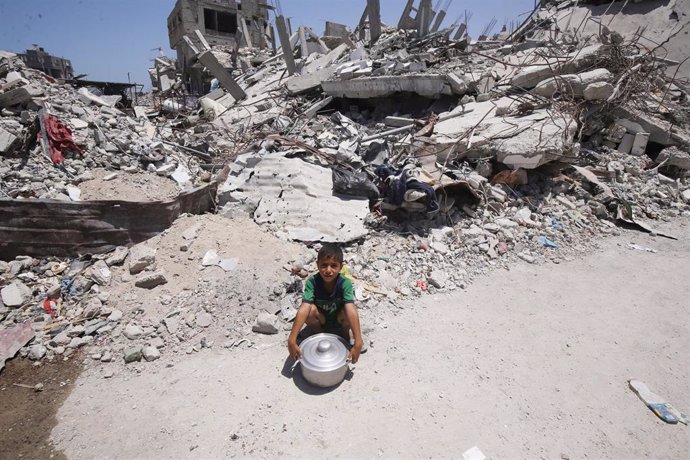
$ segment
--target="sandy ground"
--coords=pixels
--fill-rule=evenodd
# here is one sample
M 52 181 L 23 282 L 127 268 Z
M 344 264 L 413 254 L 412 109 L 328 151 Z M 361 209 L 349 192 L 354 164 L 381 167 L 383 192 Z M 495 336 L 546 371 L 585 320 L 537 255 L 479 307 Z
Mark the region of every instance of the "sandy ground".
M 476 445 L 490 458 L 686 458 L 690 448 L 688 427 L 662 423 L 628 388 L 626 380 L 637 377 L 686 413 L 690 408 L 687 378 L 690 373 L 690 306 L 686 278 L 690 265 L 690 244 L 688 226 L 672 228 L 682 240 L 676 241 L 630 232 L 603 242 L 601 250 L 580 260 L 542 266 L 522 265 L 490 275 L 461 292 L 427 297 L 415 304 L 409 304 L 370 335 L 375 344 L 352 369 L 350 378 L 332 390 L 315 390 L 304 383 L 298 371 L 291 375 L 284 345 L 287 333 L 261 337 L 254 348 L 226 350 L 218 347 L 200 352 L 172 366 L 121 374 L 106 380 L 95 369 L 83 372 L 58 414 L 50 439 L 69 458 L 88 458 L 355 457 L 360 458 L 455 457 Z M 630 241 L 659 250 L 654 254 L 626 248 Z
M 107 181 L 102 179 L 114 172 L 99 168 L 90 171 L 94 178 L 77 185 L 81 191 L 81 200 L 112 200 L 135 201 L 163 201 L 175 198 L 181 192 L 174 180 L 149 173 L 136 172 L 132 173 L 117 171 L 117 175 L 114 179 Z

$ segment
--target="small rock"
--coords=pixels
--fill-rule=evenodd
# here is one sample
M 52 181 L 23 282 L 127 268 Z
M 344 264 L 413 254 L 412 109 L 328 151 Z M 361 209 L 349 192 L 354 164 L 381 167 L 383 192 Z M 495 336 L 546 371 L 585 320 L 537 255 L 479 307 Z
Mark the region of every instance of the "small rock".
M 167 283 L 167 279 L 163 272 L 153 272 L 155 273 L 145 274 L 139 277 L 135 282 L 135 286 L 147 289 L 152 289 L 160 285 Z
M 117 309 L 113 309 L 109 316 L 107 318 L 108 321 L 115 322 L 120 321 L 123 316 L 123 312 Z
M 253 333 L 254 332 L 265 334 L 278 334 L 278 320 L 276 316 L 271 314 L 267 312 L 261 312 L 258 316 L 255 324 L 252 329 Z
M 141 361 L 143 355 L 141 346 L 133 347 L 125 349 L 123 355 L 125 363 L 129 363 L 137 361 Z
M 71 329 L 67 331 L 67 336 L 71 338 L 83 336 L 85 332 L 85 327 L 80 325 L 76 325 L 71 328 Z
M 211 314 L 204 312 L 200 312 L 196 317 L 196 324 L 202 328 L 206 328 L 210 326 L 213 322 L 213 318 Z
M 112 277 L 111 272 L 106 262 L 102 260 L 98 260 L 90 269 L 90 278 L 97 284 L 101 286 L 106 286 L 110 284 Z
M 117 265 L 121 265 L 125 260 L 128 254 L 129 250 L 125 246 L 120 246 L 115 249 L 105 260 L 106 264 L 109 266 Z
M 168 317 L 170 318 L 165 318 L 163 321 L 165 325 L 167 330 L 169 334 L 174 334 L 177 332 L 179 325 L 179 320 L 175 317 Z
M 38 344 L 40 345 L 34 345 L 30 347 L 29 348 L 28 358 L 33 361 L 37 361 L 41 359 L 45 356 L 47 352 L 47 348 L 45 346 Z
M 60 346 L 64 346 L 68 345 L 71 341 L 71 339 L 67 334 L 66 332 L 62 332 L 57 335 L 49 342 L 51 346 L 55 347 Z
M 109 351 L 107 351 L 103 353 L 100 360 L 102 362 L 111 362 L 113 358 L 113 356 L 111 352 Z
M 153 361 L 160 358 L 161 354 L 159 350 L 154 346 L 146 346 L 148 347 L 144 347 L 142 352 L 143 354 L 144 359 L 148 362 Z
M 145 334 L 142 328 L 136 325 L 132 324 L 128 324 L 123 331 L 123 335 L 130 340 L 135 340 L 140 338 Z
M 153 338 L 150 342 L 150 345 L 158 349 L 164 348 L 165 344 L 162 338 L 158 337 L 155 337 L 157 338 Z
M 524 253 L 520 252 L 522 253 L 518 253 L 517 256 L 524 261 L 530 263 L 530 264 L 534 264 L 536 261 L 536 259 L 532 256 L 528 254 Z
M 447 284 L 449 277 L 447 273 L 443 271 L 438 270 L 434 270 L 427 278 L 428 282 L 433 286 L 441 290 Z
M 610 83 L 602 81 L 589 84 L 584 90 L 583 94 L 585 99 L 590 101 L 595 100 L 607 100 L 614 92 L 614 86 Z
M 129 268 L 130 274 L 135 274 L 139 273 L 151 265 L 155 262 L 155 250 L 143 244 L 141 244 L 131 248 L 129 252 L 130 261 L 129 262 Z
M 15 281 L 4 288 L 0 291 L 0 296 L 5 306 L 12 308 L 21 306 L 31 299 L 32 292 L 26 285 L 19 281 Z
M 107 379 L 113 377 L 115 373 L 113 369 L 104 369 L 102 373 L 103 378 Z

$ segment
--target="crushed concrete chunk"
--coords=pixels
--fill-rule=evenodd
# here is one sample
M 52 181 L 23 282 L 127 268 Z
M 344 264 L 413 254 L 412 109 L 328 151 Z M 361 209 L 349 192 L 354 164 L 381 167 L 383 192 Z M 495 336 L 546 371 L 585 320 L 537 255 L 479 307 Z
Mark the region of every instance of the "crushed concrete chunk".
M 143 244 L 139 244 L 131 248 L 129 252 L 129 270 L 131 274 L 135 274 L 139 273 L 154 263 L 156 251 L 152 248 Z
M 141 275 L 135 282 L 135 286 L 147 289 L 152 289 L 160 285 L 165 284 L 168 282 L 166 277 L 164 273 L 159 271 L 159 272 L 150 273 Z
M 265 334 L 274 334 L 278 333 L 278 318 L 274 315 L 267 312 L 261 312 L 258 316 L 255 324 L 252 328 L 253 331 L 258 333 Z

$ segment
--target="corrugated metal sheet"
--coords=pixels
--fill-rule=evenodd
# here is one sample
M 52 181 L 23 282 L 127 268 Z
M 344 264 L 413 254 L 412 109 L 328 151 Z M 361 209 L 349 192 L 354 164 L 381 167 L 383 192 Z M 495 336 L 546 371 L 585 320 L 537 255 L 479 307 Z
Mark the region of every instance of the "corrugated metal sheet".
M 278 155 L 267 155 L 250 171 L 246 171 L 240 176 L 248 179 L 238 187 L 246 194 L 260 199 L 260 203 L 254 214 L 255 221 L 260 224 L 276 224 L 283 227 L 289 234 L 292 239 L 303 241 L 347 242 L 364 237 L 368 233 L 363 221 L 369 211 L 368 200 L 352 199 L 333 195 L 331 169 L 308 163 L 296 158 L 288 158 Z
M 176 218 L 183 213 L 199 214 L 211 211 L 215 208 L 215 197 L 218 184 L 214 182 L 208 185 L 182 194 L 173 200 L 153 202 L 97 201 L 68 202 L 57 200 L 0 200 L 0 259 L 10 260 L 18 255 L 43 256 L 53 255 L 66 257 L 107 252 L 118 246 L 134 244 L 152 237 L 170 227 Z

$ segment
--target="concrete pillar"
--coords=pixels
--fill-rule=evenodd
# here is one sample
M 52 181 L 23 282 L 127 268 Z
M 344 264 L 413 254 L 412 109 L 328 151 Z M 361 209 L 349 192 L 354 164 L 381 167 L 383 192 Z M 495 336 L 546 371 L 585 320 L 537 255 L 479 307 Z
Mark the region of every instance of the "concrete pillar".
M 432 13 L 432 0 L 421 0 L 419 8 L 416 19 L 416 26 L 418 31 L 418 35 L 421 37 L 428 35 L 429 31 L 430 20 Z
M 213 76 L 219 80 L 220 85 L 230 93 L 236 101 L 246 98 L 246 93 L 232 77 L 228 71 L 221 65 L 211 51 L 207 50 L 198 55 L 198 60 Z
M 372 45 L 377 41 L 381 34 L 381 19 L 380 4 L 380 0 L 367 0 L 367 6 L 371 39 L 371 43 Z
M 366 26 L 365 28 L 367 18 L 369 13 L 369 8 L 368 4 L 367 4 L 360 18 L 358 25 L 359 35 L 359 39 L 363 41 L 366 39 Z
M 408 0 L 405 9 L 404 9 L 398 24 L 398 29 L 402 29 L 406 28 L 407 23 L 408 24 L 411 13 L 413 9 L 415 0 Z
M 277 48 L 275 32 L 273 25 L 269 24 L 267 28 L 267 31 L 269 35 L 271 43 L 272 50 L 274 57 L 277 53 Z
M 431 29 L 432 34 L 433 33 L 438 31 L 442 23 L 446 16 L 446 11 L 442 10 L 437 14 L 434 23 Z
M 453 40 L 459 40 L 465 35 L 467 28 L 465 23 L 461 24 L 460 24 L 456 33 L 454 37 L 453 36 Z
M 309 55 L 309 51 L 305 33 L 303 27 L 299 27 L 298 31 L 300 43 L 301 56 L 303 60 L 307 58 Z
M 296 68 L 293 53 L 293 49 L 290 43 L 290 37 L 288 33 L 284 16 L 276 16 L 276 27 L 278 30 L 278 35 L 282 48 L 284 58 L 289 75 L 294 75 Z

